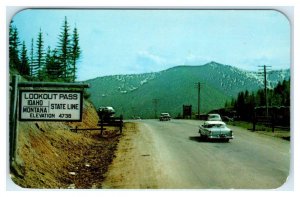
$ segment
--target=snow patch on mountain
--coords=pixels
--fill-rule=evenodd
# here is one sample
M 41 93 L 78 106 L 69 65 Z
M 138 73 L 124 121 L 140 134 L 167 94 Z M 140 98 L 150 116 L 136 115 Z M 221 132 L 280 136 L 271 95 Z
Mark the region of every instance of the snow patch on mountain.
M 160 73 L 146 73 L 144 74 L 137 74 L 123 75 L 119 75 L 111 76 L 112 81 L 116 81 L 118 86 L 116 88 L 118 93 L 125 94 L 134 91 L 135 91 L 141 87 L 142 86 L 150 82 L 150 81 L 155 79 Z

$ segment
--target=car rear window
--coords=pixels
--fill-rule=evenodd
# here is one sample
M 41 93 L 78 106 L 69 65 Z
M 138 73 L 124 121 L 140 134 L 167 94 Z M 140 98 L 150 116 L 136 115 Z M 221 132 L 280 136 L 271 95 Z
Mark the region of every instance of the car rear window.
M 225 128 L 225 125 L 221 124 L 208 124 L 203 126 L 206 128 Z

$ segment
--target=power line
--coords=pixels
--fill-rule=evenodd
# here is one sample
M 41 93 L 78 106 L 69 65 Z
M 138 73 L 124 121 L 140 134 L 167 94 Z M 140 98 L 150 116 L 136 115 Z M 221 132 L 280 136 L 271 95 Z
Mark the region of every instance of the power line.
M 264 66 L 257 66 L 260 67 L 264 68 L 262 69 L 258 69 L 263 72 L 258 72 L 259 75 L 263 74 L 264 78 L 264 92 L 265 100 L 266 112 L 266 116 L 269 116 L 268 107 L 268 100 L 267 85 L 267 72 L 269 71 L 268 68 L 272 67 L 270 66 L 262 65 Z

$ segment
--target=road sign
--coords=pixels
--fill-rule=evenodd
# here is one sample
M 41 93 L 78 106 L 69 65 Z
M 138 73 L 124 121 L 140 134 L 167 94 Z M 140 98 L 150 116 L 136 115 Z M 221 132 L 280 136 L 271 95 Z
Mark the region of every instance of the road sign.
M 60 91 L 38 90 L 20 90 L 20 108 L 19 106 L 20 121 L 77 121 L 81 121 L 82 117 L 82 91 Z
M 188 117 L 191 119 L 192 113 L 192 105 L 183 105 L 183 118 Z

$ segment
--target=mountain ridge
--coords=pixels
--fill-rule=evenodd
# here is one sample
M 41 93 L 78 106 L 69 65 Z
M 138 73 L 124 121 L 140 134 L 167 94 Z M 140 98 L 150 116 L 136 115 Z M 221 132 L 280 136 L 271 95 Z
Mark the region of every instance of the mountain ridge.
M 256 72 L 242 70 L 235 67 L 214 62 L 211 62 L 206 64 L 197 66 L 185 65 L 176 66 L 162 71 L 139 74 L 115 75 L 94 78 L 86 81 L 91 84 L 91 88 L 87 91 L 91 94 L 91 100 L 96 107 L 105 106 L 113 106 L 116 110 L 118 114 L 124 114 L 125 118 L 129 118 L 135 116 L 140 116 L 144 118 L 152 118 L 160 112 L 169 112 L 173 117 L 182 113 L 182 105 L 189 104 L 193 106 L 193 112 L 195 112 L 197 105 L 197 89 L 193 86 L 198 82 L 204 83 L 201 89 L 201 97 L 200 106 L 201 112 L 207 112 L 213 109 L 219 108 L 224 106 L 225 101 L 230 100 L 238 94 L 238 92 L 246 90 L 251 91 L 255 91 L 263 87 L 263 79 L 258 76 Z M 280 81 L 290 78 L 290 70 L 283 70 L 273 71 L 268 74 L 269 80 L 268 87 L 273 87 Z M 153 101 L 155 99 L 158 101 L 155 105 Z

